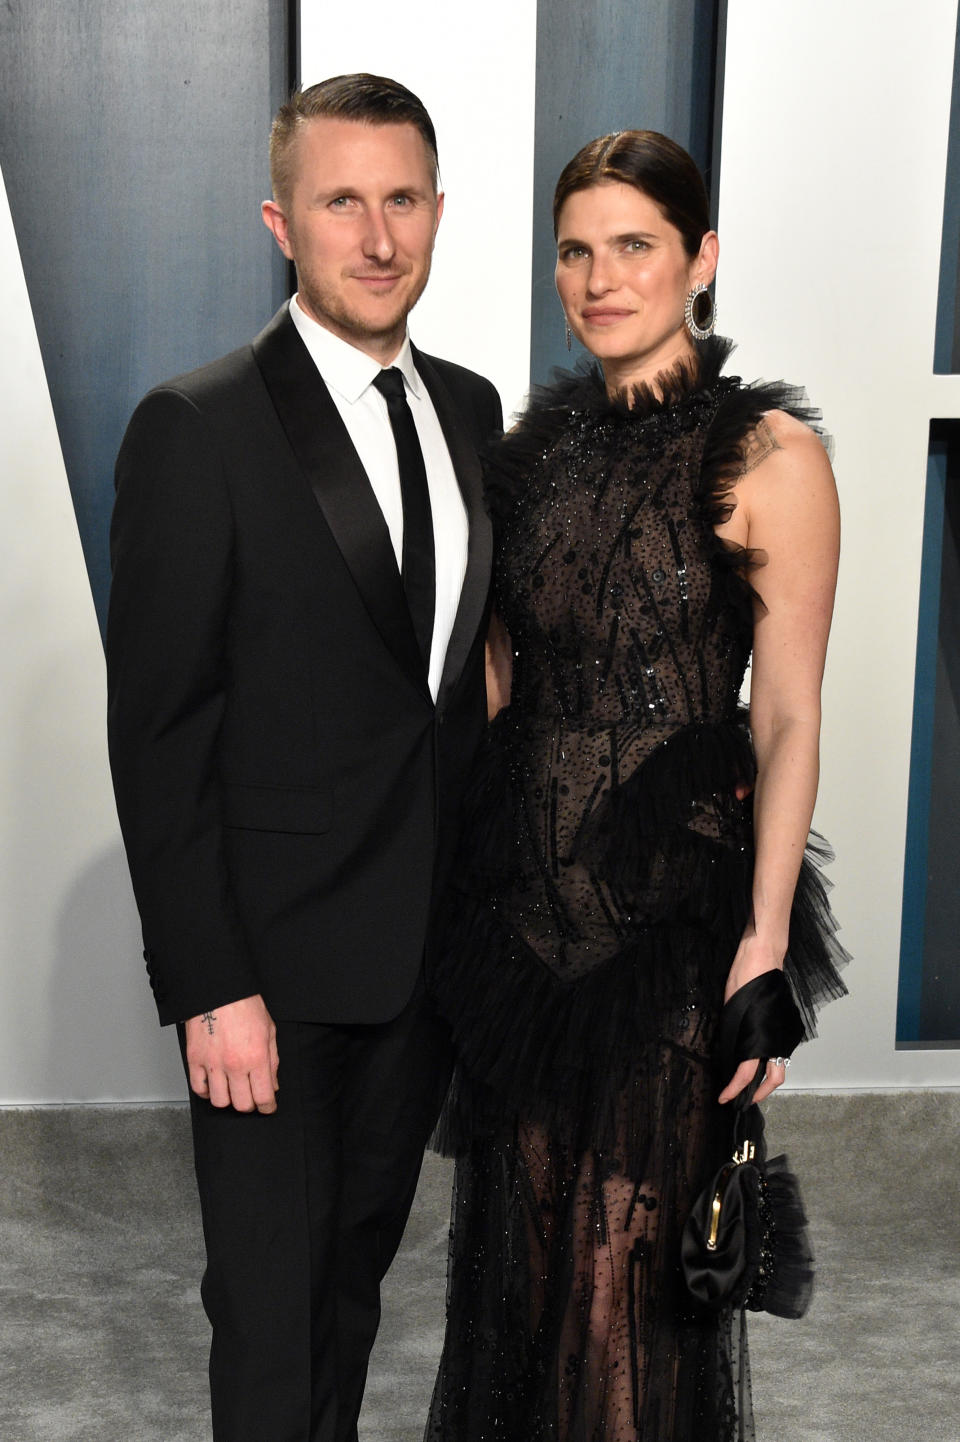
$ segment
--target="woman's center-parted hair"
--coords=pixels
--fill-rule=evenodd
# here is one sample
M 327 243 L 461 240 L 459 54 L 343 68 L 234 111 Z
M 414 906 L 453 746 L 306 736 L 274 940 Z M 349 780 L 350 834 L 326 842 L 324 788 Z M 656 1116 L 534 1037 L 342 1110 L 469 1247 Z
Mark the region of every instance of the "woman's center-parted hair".
M 562 207 L 573 193 L 607 182 L 619 182 L 634 187 L 656 203 L 670 223 L 679 231 L 687 254 L 696 258 L 704 234 L 711 229 L 708 196 L 700 171 L 687 151 L 667 136 L 652 130 L 625 130 L 600 137 L 583 146 L 564 168 L 556 185 L 553 206 L 554 235 L 556 239 Z
M 295 167 L 296 141 L 303 127 L 312 120 L 331 117 L 375 125 L 412 124 L 423 138 L 436 189 L 438 173 L 438 156 L 435 129 L 426 108 L 415 94 L 392 79 L 365 73 L 356 73 L 332 77 L 301 91 L 295 91 L 287 102 L 279 108 L 272 125 L 269 150 L 271 179 L 274 199 L 283 209 L 289 203 Z

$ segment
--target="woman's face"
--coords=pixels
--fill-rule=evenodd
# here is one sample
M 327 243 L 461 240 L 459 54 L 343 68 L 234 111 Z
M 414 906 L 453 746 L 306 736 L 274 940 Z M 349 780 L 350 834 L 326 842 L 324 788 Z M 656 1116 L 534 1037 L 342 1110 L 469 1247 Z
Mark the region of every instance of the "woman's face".
M 571 328 L 583 345 L 601 361 L 610 388 L 650 378 L 692 351 L 691 341 L 683 321 L 686 295 L 697 282 L 710 283 L 716 268 L 717 240 L 712 230 L 703 239 L 698 257 L 689 258 L 678 229 L 666 219 L 656 203 L 636 188 L 620 182 L 603 182 L 569 196 L 559 214 L 556 286 Z

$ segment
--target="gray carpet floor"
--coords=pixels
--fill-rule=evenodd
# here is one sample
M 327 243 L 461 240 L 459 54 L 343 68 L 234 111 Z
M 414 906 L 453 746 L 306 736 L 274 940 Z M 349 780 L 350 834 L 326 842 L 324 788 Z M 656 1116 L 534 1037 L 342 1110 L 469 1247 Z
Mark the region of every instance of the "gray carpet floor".
M 4 1442 L 204 1442 L 208 1437 L 205 1367 L 208 1334 L 197 1293 L 202 1256 L 185 1109 L 80 1108 L 0 1111 L 0 1439 Z M 758 1442 L 960 1442 L 960 1169 L 957 1164 L 960 1092 L 833 1095 L 783 1094 L 768 1105 L 768 1134 L 773 1150 L 786 1149 L 803 1183 L 818 1260 L 818 1287 L 811 1310 L 801 1322 L 751 1317 L 751 1350 Z M 441 1337 L 450 1176 L 447 1164 L 431 1157 L 427 1161 L 402 1252 L 387 1282 L 382 1329 L 371 1371 L 361 1433 L 363 1442 L 419 1442 Z

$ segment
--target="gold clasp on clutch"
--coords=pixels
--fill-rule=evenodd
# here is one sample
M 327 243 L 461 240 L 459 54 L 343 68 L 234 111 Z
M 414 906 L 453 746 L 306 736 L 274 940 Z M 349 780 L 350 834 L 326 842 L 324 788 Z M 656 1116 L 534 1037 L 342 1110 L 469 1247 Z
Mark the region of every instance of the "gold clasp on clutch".
M 756 1148 L 754 1142 L 744 1141 L 740 1150 L 734 1152 L 732 1161 L 724 1166 L 719 1175 L 717 1187 L 712 1200 L 710 1212 L 710 1224 L 706 1242 L 707 1250 L 716 1251 L 724 1195 L 730 1178 L 737 1167 L 754 1160 Z

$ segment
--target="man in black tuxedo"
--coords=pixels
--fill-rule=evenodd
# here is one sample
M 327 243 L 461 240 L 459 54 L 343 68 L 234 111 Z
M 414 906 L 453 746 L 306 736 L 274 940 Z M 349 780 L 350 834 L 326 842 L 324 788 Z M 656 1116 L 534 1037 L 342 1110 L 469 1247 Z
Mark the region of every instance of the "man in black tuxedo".
M 162 1023 L 180 1022 L 208 1260 L 201 1294 L 213 1329 L 210 1369 L 215 1442 L 351 1442 L 379 1314 L 379 1284 L 399 1244 L 427 1139 L 449 1076 L 449 1041 L 423 990 L 429 919 L 452 850 L 460 790 L 484 720 L 483 649 L 491 548 L 476 451 L 500 427 L 500 405 L 489 381 L 411 347 L 405 321 L 425 285 L 442 208 L 433 125 L 418 98 L 393 81 L 358 74 L 321 82 L 280 109 L 270 139 L 274 195 L 263 218 L 297 271 L 298 292 L 250 346 L 152 391 L 136 409 L 119 454 L 112 540 L 113 582 L 107 640 L 111 757 L 120 817 L 144 933 L 147 968 Z

